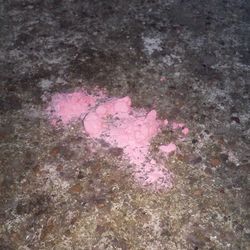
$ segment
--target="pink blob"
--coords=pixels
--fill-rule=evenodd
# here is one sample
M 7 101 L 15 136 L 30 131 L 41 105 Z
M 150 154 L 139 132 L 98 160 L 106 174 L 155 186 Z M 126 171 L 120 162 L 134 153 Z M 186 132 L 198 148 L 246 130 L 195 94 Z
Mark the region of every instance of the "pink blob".
M 185 135 L 188 135 L 189 133 L 189 129 L 185 127 L 185 128 L 182 129 L 182 133 Z
M 163 122 L 163 123 L 166 127 L 169 123 L 167 119 L 166 118 Z
M 175 144 L 173 143 L 171 143 L 167 145 L 163 145 L 159 147 L 160 151 L 161 151 L 167 155 L 167 156 L 171 153 L 176 151 L 177 148 Z
M 128 97 L 126 97 L 119 99 L 113 103 L 114 107 L 114 111 L 119 114 L 120 113 L 129 113 L 131 109 L 131 101 L 130 97 L 126 96 Z
M 161 165 L 156 163 L 155 159 L 150 159 L 149 150 L 150 143 L 160 130 L 162 125 L 168 125 L 168 120 L 164 120 L 157 119 L 157 112 L 153 110 L 147 113 L 142 109 L 131 109 L 131 97 L 117 98 L 109 98 L 102 92 L 98 95 L 89 95 L 84 91 L 80 91 L 67 94 L 54 94 L 47 110 L 52 124 L 55 125 L 57 120 L 61 121 L 62 125 L 66 125 L 78 119 L 83 119 L 84 130 L 94 139 L 103 139 L 112 146 L 123 148 L 124 155 L 134 167 L 134 177 L 137 182 L 144 187 L 149 187 L 155 190 L 160 190 L 172 188 L 172 174 Z M 172 152 L 176 151 L 176 146 L 173 142 L 169 144 L 160 146 L 159 149 L 168 156 Z M 184 128 L 184 123 L 172 123 L 173 129 L 182 128 L 182 133 L 186 135 L 189 131 L 188 128 Z
M 86 131 L 90 136 L 95 138 L 100 136 L 103 130 L 104 126 L 102 119 L 97 113 L 93 112 L 91 112 L 85 117 L 84 122 L 84 127 Z
M 186 125 L 183 123 L 179 123 L 173 122 L 172 124 L 172 128 L 175 130 L 181 128 L 182 128 Z
M 166 77 L 164 76 L 163 75 L 160 79 L 160 82 L 162 82 L 166 81 Z
M 106 103 L 101 104 L 97 107 L 96 112 L 100 115 L 104 117 L 108 115 L 122 115 L 130 112 L 131 108 L 131 101 L 129 97 L 125 97 L 120 99 L 115 99 L 115 98 L 105 102 Z
M 56 94 L 53 96 L 49 106 L 46 111 L 49 113 L 51 119 L 51 123 L 55 126 L 57 120 L 61 121 L 63 125 L 67 125 L 70 122 L 84 116 L 95 104 L 97 98 L 93 96 L 89 95 L 88 95 L 83 91 L 78 91 L 80 92 L 75 92 L 67 94 L 66 93 L 60 94 Z

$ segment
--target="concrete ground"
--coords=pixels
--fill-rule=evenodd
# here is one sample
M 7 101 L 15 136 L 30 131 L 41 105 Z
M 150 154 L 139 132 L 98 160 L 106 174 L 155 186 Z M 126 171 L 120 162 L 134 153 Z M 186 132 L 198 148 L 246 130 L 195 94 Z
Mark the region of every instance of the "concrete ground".
M 202 249 L 227 250 L 248 250 L 250 242 L 249 182 L 250 135 L 250 0 L 212 0 L 208 1 L 156 0 L 0 0 L 0 199 L 0 250 L 49 249 L 135 249 L 198 250 Z M 96 143 L 80 131 L 80 121 L 67 129 L 52 128 L 44 112 L 52 94 L 58 92 L 69 92 L 82 87 L 90 91 L 96 86 L 107 89 L 111 96 L 130 96 L 135 107 L 142 107 L 148 110 L 155 108 L 161 118 L 182 121 L 190 128 L 190 134 L 186 140 L 178 144 L 179 151 L 164 163 L 175 176 L 174 187 L 169 191 L 156 193 L 145 190 L 134 183 L 129 173 L 117 167 L 124 163 L 121 159 L 121 151 Z M 173 133 L 169 130 L 158 136 L 155 143 L 172 141 Z M 152 155 L 156 154 L 152 148 Z

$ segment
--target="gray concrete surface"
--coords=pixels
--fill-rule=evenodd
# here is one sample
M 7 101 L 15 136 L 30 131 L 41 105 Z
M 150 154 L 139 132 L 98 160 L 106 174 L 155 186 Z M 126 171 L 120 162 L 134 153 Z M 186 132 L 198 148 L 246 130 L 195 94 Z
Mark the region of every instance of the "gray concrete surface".
M 249 250 L 250 229 L 249 198 L 250 118 L 249 106 L 250 88 L 250 0 L 236 0 L 185 1 L 179 0 L 104 0 L 0 0 L 0 189 L 0 249 L 6 250 L 13 249 L 115 249 L 184 250 L 188 249 Z M 171 191 L 160 193 L 148 192 L 136 186 L 128 173 L 119 170 L 117 166 L 123 164 L 117 151 L 94 143 L 79 131 L 80 124 L 75 124 L 69 130 L 55 129 L 50 126 L 44 112 L 52 94 L 56 92 L 71 91 L 81 87 L 90 90 L 96 86 L 107 89 L 111 95 L 120 96 L 130 95 L 135 107 L 156 108 L 162 118 L 175 119 L 186 122 L 191 132 L 187 140 L 179 144 L 180 152 L 166 162 L 166 166 L 175 174 L 175 185 Z M 159 135 L 158 141 L 167 141 L 172 137 L 171 130 Z M 90 152 L 89 147 L 95 147 L 97 152 Z

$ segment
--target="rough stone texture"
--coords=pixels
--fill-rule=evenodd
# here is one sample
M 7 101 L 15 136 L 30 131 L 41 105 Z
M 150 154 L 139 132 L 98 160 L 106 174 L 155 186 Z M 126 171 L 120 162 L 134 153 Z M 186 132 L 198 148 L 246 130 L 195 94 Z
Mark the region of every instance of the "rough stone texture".
M 165 249 L 169 250 L 202 249 L 249 249 L 250 231 L 249 197 L 250 119 L 249 109 L 250 77 L 250 2 L 246 0 L 212 0 L 208 1 L 156 0 L 140 1 L 108 0 L 104 1 L 94 0 L 0 0 L 0 142 L 0 249 Z M 80 124 L 76 124 L 66 131 L 52 128 L 47 121 L 44 111 L 51 95 L 59 91 L 70 91 L 80 87 L 91 90 L 96 86 L 105 87 L 111 95 L 120 96 L 129 95 L 137 107 L 154 108 L 161 114 L 161 118 L 176 119 L 184 122 L 190 129 L 190 138 L 180 144 L 178 153 L 166 161 L 166 165 L 175 175 L 175 186 L 169 193 L 150 193 L 134 185 L 129 173 L 120 170 L 122 150 L 111 149 L 104 143 L 95 143 L 79 131 Z M 169 131 L 165 131 L 155 139 L 155 144 L 169 143 L 174 135 Z M 152 144 L 152 155 L 156 151 Z

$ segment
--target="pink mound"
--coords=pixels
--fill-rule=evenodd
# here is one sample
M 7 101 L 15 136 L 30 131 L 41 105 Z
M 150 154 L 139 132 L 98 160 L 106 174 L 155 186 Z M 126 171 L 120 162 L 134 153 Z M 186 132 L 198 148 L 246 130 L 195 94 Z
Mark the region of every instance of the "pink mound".
M 56 94 L 52 96 L 52 99 L 50 104 L 47 110 L 50 113 L 51 121 L 54 125 L 59 120 L 61 121 L 63 125 L 67 125 L 70 122 L 84 116 L 96 103 L 97 98 L 94 96 L 88 95 L 84 92 L 82 91 L 78 91 L 80 92 L 75 92 L 67 94 Z
M 52 98 L 51 102 L 47 110 L 49 113 L 52 125 L 55 125 L 59 119 L 64 126 L 80 118 L 83 121 L 84 129 L 92 139 L 102 139 L 113 146 L 123 148 L 125 158 L 129 160 L 134 165 L 134 177 L 138 184 L 158 190 L 169 189 L 172 185 L 172 174 L 161 165 L 156 163 L 154 159 L 150 159 L 149 152 L 150 141 L 155 137 L 162 127 L 168 124 L 167 120 L 164 121 L 157 119 L 157 112 L 154 110 L 148 113 L 143 109 L 139 110 L 131 108 L 131 99 L 128 97 L 120 98 L 109 98 L 102 94 L 101 98 L 93 95 L 88 95 L 85 91 L 66 94 L 55 94 Z M 160 146 L 160 150 L 168 154 L 176 150 L 175 144 Z M 181 128 L 184 130 L 184 124 L 176 123 L 172 125 L 174 129 Z M 187 133 L 186 129 L 183 133 Z

